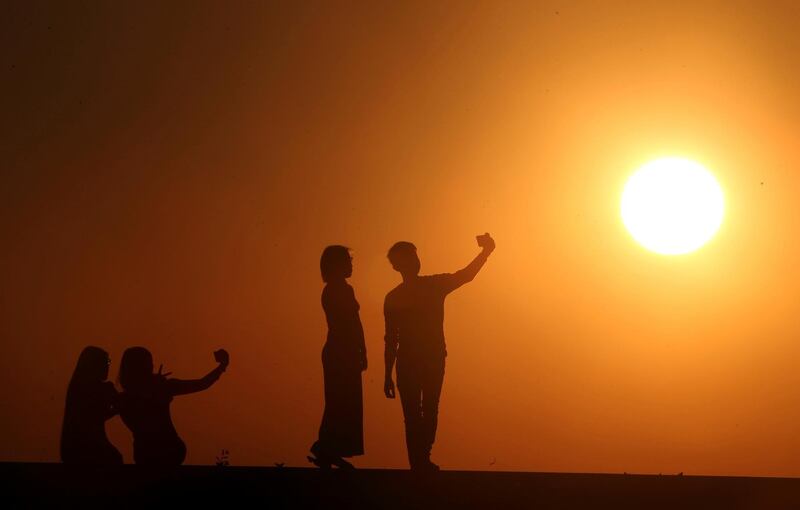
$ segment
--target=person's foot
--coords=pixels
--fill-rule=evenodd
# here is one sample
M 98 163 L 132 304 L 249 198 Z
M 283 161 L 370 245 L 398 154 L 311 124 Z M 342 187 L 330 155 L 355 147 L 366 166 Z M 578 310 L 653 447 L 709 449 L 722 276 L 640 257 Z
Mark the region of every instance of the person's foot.
M 425 459 L 414 463 L 410 467 L 412 471 L 419 472 L 436 472 L 440 471 L 440 467 L 429 459 Z
M 440 466 L 427 459 L 425 463 L 425 469 L 432 472 L 436 472 L 440 471 Z
M 323 448 L 319 442 L 315 442 L 310 449 L 313 456 L 308 456 L 307 458 L 310 462 L 323 469 L 329 469 L 333 466 L 342 469 L 355 469 L 355 466 L 340 456 L 330 454 Z
M 316 466 L 323 470 L 327 470 L 331 468 L 332 464 L 329 460 L 318 457 L 307 456 L 307 460 Z
M 322 447 L 319 441 L 317 441 L 311 446 L 310 451 L 315 457 L 320 458 L 324 457 L 325 455 Z
M 348 461 L 341 457 L 332 457 L 328 460 L 330 460 L 331 464 L 341 469 L 345 469 L 352 470 L 356 469 L 354 465 Z

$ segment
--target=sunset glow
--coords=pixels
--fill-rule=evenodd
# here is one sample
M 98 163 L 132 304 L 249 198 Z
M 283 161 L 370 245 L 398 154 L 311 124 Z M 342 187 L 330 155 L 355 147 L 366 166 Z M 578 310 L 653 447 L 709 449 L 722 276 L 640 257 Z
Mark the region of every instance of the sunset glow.
M 663 255 L 680 255 L 695 251 L 711 239 L 720 227 L 724 213 L 723 194 L 715 178 L 701 164 L 681 158 L 663 158 L 648 163 L 639 169 L 627 182 L 622 198 L 621 213 L 625 226 L 634 238 L 647 249 Z
M 800 1 L 729 2 L 531 1 L 409 2 L 6 2 L 0 18 L 3 130 L 0 140 L 1 358 L 0 469 L 4 463 L 59 463 L 68 386 L 84 348 L 94 345 L 109 355 L 107 384 L 120 393 L 121 357 L 132 347 L 143 346 L 170 377 L 195 381 L 216 367 L 212 352 L 226 349 L 231 366 L 208 391 L 175 399 L 171 415 L 191 466 L 214 464 L 224 448 L 231 466 L 318 468 L 307 460 L 325 415 L 325 372 L 322 355 L 330 330 L 322 299 L 321 255 L 328 246 L 347 247 L 353 298 L 345 309 L 358 312 L 366 352 L 361 380 L 363 456 L 348 457 L 359 470 L 410 468 L 402 399 L 385 397 L 386 295 L 405 281 L 387 254 L 400 241 L 414 243 L 422 276 L 457 274 L 482 252 L 475 236 L 489 232 L 498 246 L 478 275 L 436 307 L 438 354 L 447 353 L 431 460 L 447 471 L 671 474 L 800 478 L 800 213 L 800 64 Z M 105 420 L 106 435 L 126 463 L 135 462 L 132 432 L 118 414 Z

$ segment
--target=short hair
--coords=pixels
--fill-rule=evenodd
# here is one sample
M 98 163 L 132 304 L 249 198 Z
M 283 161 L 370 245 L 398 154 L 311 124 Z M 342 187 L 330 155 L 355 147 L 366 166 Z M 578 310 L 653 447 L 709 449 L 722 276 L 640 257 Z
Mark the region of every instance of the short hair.
M 390 262 L 395 266 L 397 261 L 398 256 L 402 256 L 404 254 L 412 252 L 416 252 L 416 247 L 413 243 L 406 241 L 399 241 L 394 244 L 388 251 L 387 256 Z
M 320 259 L 320 269 L 323 282 L 327 283 L 332 280 L 344 277 L 345 275 L 347 264 L 350 260 L 350 248 L 339 245 L 331 245 L 324 249 Z

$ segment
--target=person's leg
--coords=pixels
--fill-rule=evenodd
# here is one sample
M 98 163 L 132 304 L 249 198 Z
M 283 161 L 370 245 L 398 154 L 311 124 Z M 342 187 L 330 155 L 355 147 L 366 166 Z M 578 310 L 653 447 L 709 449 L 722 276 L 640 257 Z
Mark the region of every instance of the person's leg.
M 359 365 L 349 367 L 341 382 L 343 394 L 342 403 L 342 420 L 339 426 L 340 432 L 340 440 L 339 447 L 336 453 L 342 457 L 352 457 L 364 454 L 363 431 L 363 407 L 362 374 Z
M 363 441 L 363 414 L 361 378 L 360 366 L 347 366 L 343 364 L 337 372 L 335 384 L 335 396 L 330 393 L 326 394 L 332 399 L 326 401 L 326 413 L 328 432 L 323 445 L 326 451 L 320 459 L 340 468 L 354 469 L 353 465 L 344 458 L 364 454 Z M 330 381 L 326 381 L 326 387 L 331 386 Z
M 123 459 L 120 453 L 105 437 L 103 442 L 100 446 L 101 456 L 102 461 L 100 462 L 104 465 L 123 465 Z
M 187 450 L 184 442 L 180 439 L 176 442 L 175 449 L 175 453 L 174 451 L 175 457 L 176 465 L 182 465 L 186 458 Z
M 348 430 L 351 411 L 349 405 L 351 389 L 348 384 L 348 368 L 337 355 L 326 346 L 322 354 L 323 368 L 324 394 L 324 411 L 319 430 L 318 440 L 311 446 L 310 450 L 314 457 L 311 461 L 320 467 L 328 467 L 332 465 L 338 465 L 344 467 L 352 467 L 352 465 L 342 459 L 341 455 L 347 448 L 348 435 L 352 433 Z M 357 382 L 360 386 L 360 371 Z
M 346 403 L 346 389 L 342 381 L 346 379 L 346 370 L 343 366 L 339 356 L 326 345 L 322 354 L 324 401 L 323 414 L 319 430 L 318 440 L 312 448 L 312 452 L 319 453 L 334 454 L 340 439 L 340 430 Z
M 134 461 L 137 465 L 156 466 L 179 466 L 185 461 L 187 451 L 185 444 L 179 437 L 169 439 L 151 440 L 145 443 L 145 445 L 134 443 Z
M 330 454 L 332 447 L 336 442 L 336 426 L 339 417 L 340 387 L 337 367 L 333 361 L 328 359 L 323 355 L 324 410 L 319 430 L 318 440 L 312 448 L 312 452 L 316 454 Z
M 421 450 L 423 448 L 421 404 L 421 385 L 418 368 L 404 363 L 397 363 L 397 383 L 404 416 L 406 440 L 410 468 L 415 469 L 420 465 Z
M 435 440 L 436 432 L 438 424 L 438 409 L 443 383 L 445 367 L 445 361 L 443 357 L 441 360 L 432 360 L 432 363 L 426 367 L 425 373 L 422 379 L 422 450 L 425 461 L 430 462 L 430 453 Z

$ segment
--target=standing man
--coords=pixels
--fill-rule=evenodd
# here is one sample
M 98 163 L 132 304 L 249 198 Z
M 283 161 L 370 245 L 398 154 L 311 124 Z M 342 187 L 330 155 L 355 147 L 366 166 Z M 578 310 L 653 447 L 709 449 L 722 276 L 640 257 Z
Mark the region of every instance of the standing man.
M 402 282 L 387 294 L 384 305 L 385 325 L 385 380 L 384 391 L 387 398 L 395 398 L 395 387 L 392 377 L 392 370 L 397 360 L 397 383 L 404 415 L 407 449 L 411 470 L 435 471 L 440 468 L 429 459 L 436 432 L 439 400 L 444 376 L 446 351 L 443 327 L 445 297 L 451 292 L 474 278 L 495 248 L 495 241 L 487 233 L 476 238 L 482 250 L 469 265 L 455 273 L 419 276 L 421 264 L 413 244 L 403 241 L 395 243 L 388 252 L 388 258 L 393 268 L 402 275 Z

